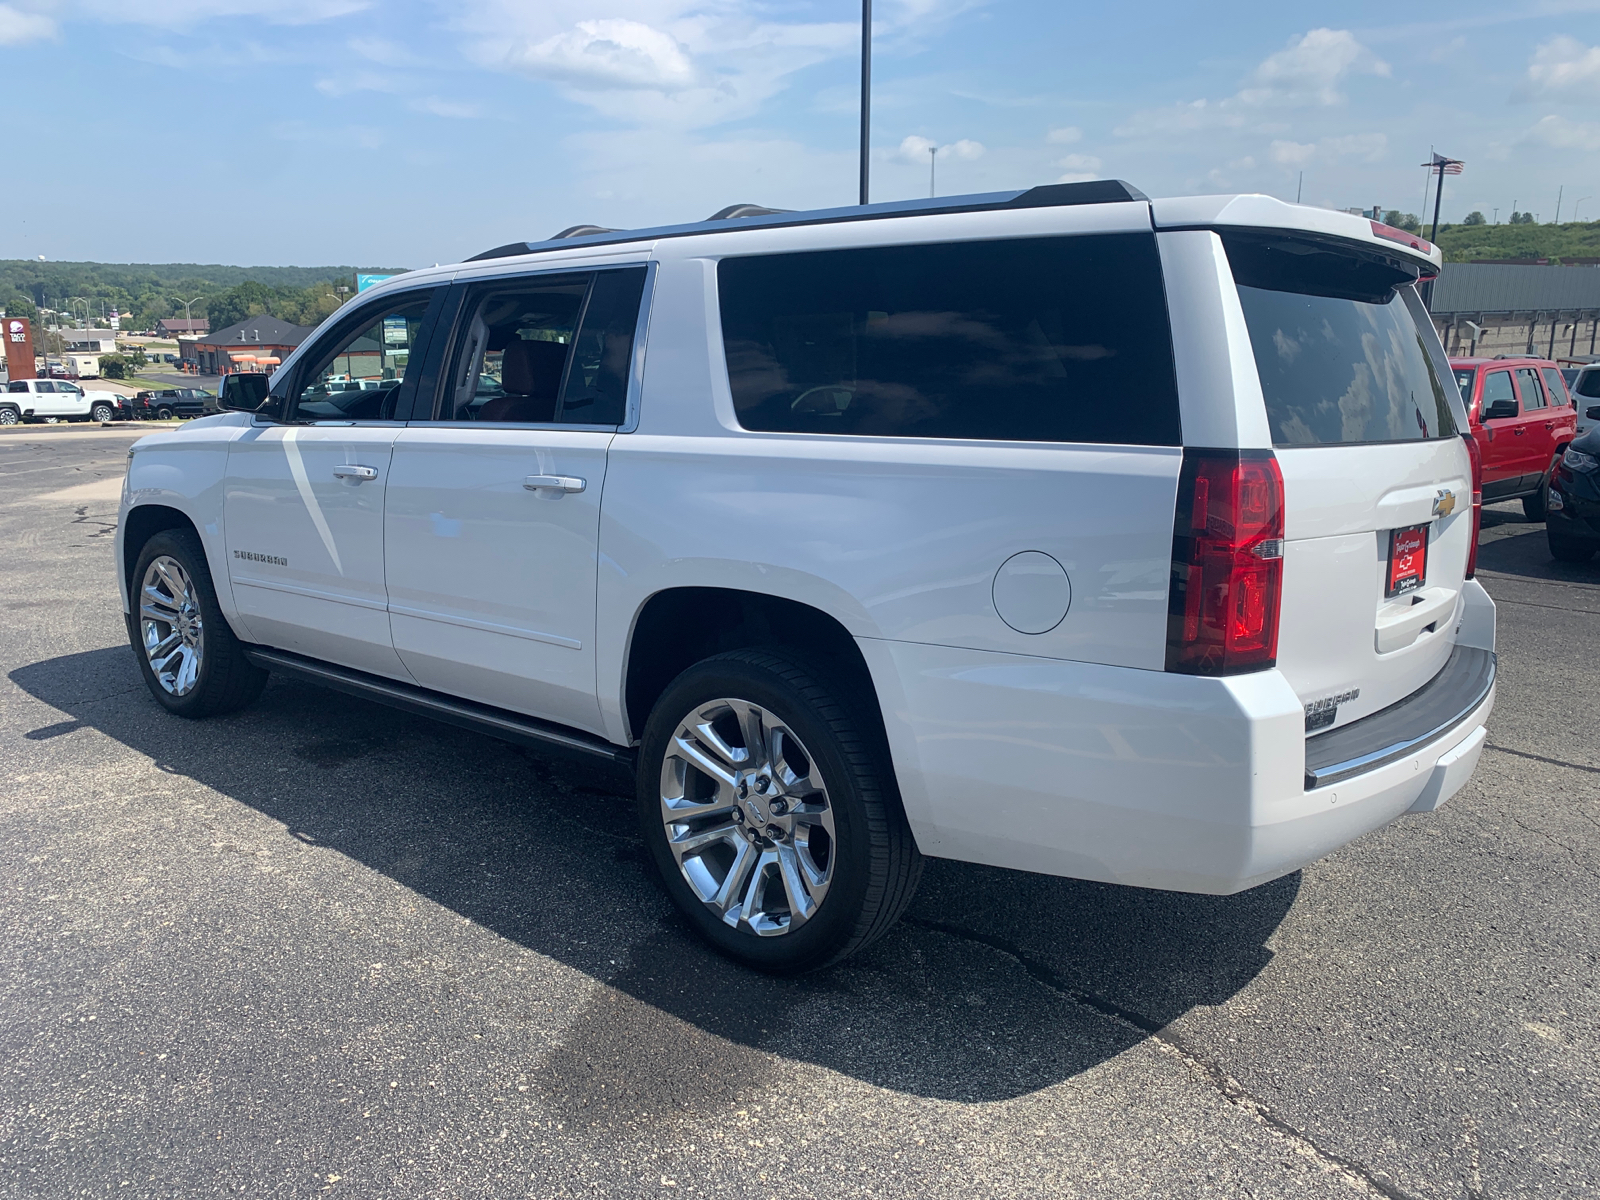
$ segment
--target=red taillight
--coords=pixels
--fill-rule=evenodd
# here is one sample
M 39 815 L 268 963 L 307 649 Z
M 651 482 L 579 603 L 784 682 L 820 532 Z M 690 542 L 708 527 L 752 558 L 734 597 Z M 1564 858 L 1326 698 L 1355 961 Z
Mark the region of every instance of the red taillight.
M 1281 601 L 1284 491 L 1279 465 L 1270 451 L 1185 449 L 1175 516 L 1166 665 L 1168 671 L 1207 675 L 1228 674 L 1274 666 Z
M 1483 497 L 1483 471 L 1481 450 L 1472 434 L 1466 432 L 1463 436 L 1468 450 L 1471 467 L 1471 500 L 1472 506 L 1471 539 L 1464 578 L 1470 579 L 1474 578 L 1481 524 Z

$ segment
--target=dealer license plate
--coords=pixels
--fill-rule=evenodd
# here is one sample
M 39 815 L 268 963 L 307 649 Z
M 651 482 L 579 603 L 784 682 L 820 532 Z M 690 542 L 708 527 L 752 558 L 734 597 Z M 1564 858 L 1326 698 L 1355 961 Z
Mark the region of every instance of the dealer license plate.
M 1401 595 L 1419 589 L 1425 581 L 1429 526 L 1424 524 L 1391 531 L 1385 598 Z

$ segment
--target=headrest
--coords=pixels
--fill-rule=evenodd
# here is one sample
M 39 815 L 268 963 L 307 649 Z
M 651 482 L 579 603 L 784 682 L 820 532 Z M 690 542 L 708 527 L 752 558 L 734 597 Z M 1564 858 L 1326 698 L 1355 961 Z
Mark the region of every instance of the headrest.
M 504 392 L 508 394 L 555 398 L 570 345 L 553 342 L 516 339 L 504 349 L 501 372 L 501 382 Z

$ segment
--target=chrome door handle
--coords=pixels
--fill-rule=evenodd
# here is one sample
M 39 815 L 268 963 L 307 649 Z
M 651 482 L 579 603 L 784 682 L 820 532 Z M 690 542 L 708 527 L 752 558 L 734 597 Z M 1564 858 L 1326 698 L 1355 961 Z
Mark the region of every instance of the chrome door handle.
M 358 465 L 343 465 L 334 468 L 333 474 L 335 478 L 351 479 L 359 481 L 375 480 L 378 474 L 377 469 L 371 467 Z
M 551 475 L 535 475 L 526 477 L 523 487 L 531 491 L 549 490 L 565 493 L 582 493 L 586 488 L 586 480 L 578 477 Z

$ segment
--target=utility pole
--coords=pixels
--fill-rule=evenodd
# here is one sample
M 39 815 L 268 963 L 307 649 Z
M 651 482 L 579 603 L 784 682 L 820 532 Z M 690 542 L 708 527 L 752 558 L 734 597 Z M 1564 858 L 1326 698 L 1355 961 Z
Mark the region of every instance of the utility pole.
M 930 199 L 936 195 L 936 157 L 938 149 L 937 145 L 929 146 L 930 160 Z
M 1561 185 L 1558 190 L 1558 201 L 1555 214 L 1554 224 L 1560 225 L 1560 213 L 1564 191 L 1564 185 Z
M 1496 226 L 1498 223 L 1498 207 L 1493 207 L 1493 222 Z
M 869 202 L 870 101 L 871 79 L 871 45 L 872 15 L 871 0 L 862 0 L 861 94 L 860 103 L 859 204 L 866 206 Z
M 1303 179 L 1304 173 L 1301 169 L 1299 176 L 1297 187 L 1296 204 L 1300 204 L 1303 188 Z
M 1594 197 L 1580 197 L 1575 203 L 1572 218 L 1574 223 L 1578 223 L 1578 213 L 1583 202 Z

